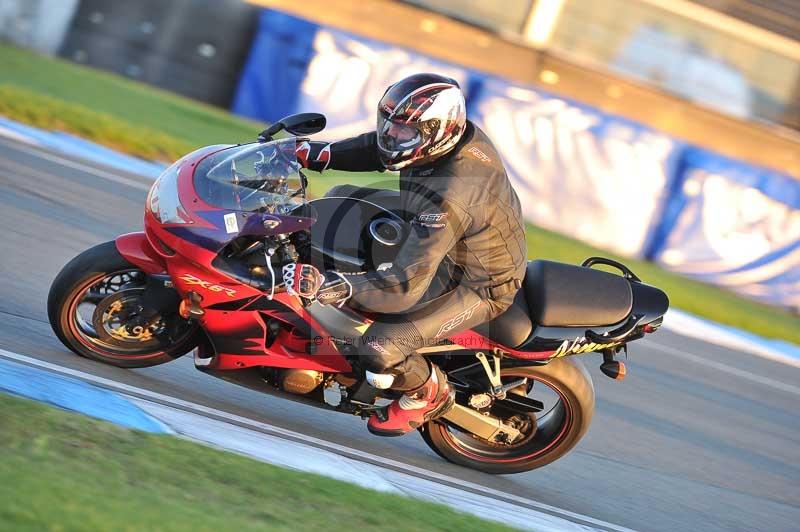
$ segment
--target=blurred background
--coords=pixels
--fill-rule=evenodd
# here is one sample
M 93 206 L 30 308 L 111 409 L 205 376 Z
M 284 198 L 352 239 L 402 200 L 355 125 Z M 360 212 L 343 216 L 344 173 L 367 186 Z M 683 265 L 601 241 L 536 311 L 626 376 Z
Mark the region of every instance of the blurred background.
M 800 303 L 800 0 L 506 0 L 498 3 L 473 0 L 249 0 L 0 0 L 0 40 L 127 77 L 264 123 L 294 112 L 317 111 L 327 115 L 330 127 L 321 136 L 331 141 L 374 128 L 375 105 L 388 84 L 415 71 L 436 71 L 459 80 L 467 96 L 470 116 L 496 143 L 524 205 L 526 219 L 537 226 L 631 258 L 653 262 L 663 268 L 796 313 Z M 56 66 L 30 68 L 24 82 L 39 78 L 37 90 L 56 94 Z M 128 99 L 106 92 L 83 104 L 95 109 L 126 107 Z M 201 141 L 187 122 L 185 137 L 196 144 Z M 101 90 L 87 78 L 78 92 Z M 0 81 L 15 83 L 10 67 Z M 241 140 L 219 137 L 207 143 Z M 200 129 L 217 119 L 204 117 Z

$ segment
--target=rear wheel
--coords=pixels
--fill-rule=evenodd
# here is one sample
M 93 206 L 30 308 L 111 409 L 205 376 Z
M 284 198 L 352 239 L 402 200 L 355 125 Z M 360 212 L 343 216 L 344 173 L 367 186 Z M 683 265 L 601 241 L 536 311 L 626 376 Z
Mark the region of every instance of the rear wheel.
M 492 407 L 490 414 L 513 426 L 521 432 L 521 437 L 512 443 L 491 442 L 442 421 L 431 421 L 421 428 L 421 432 L 426 443 L 439 455 L 451 462 L 491 474 L 507 474 L 523 472 L 544 466 L 563 456 L 575 446 L 588 429 L 593 415 L 595 398 L 591 378 L 579 360 L 572 358 L 559 358 L 543 366 L 508 368 L 501 371 L 501 378 L 504 383 L 518 382 L 524 379 L 524 384 L 508 392 L 522 394 L 544 403 L 544 410 L 536 413 L 517 413 Z
M 128 261 L 119 253 L 114 242 L 108 242 L 94 247 L 77 256 L 64 267 L 52 284 L 48 299 L 48 315 L 51 326 L 62 343 L 79 355 L 120 367 L 131 368 L 152 366 L 168 362 L 185 354 L 196 347 L 199 333 L 197 325 L 182 318 L 175 312 L 163 313 L 144 305 L 142 297 L 146 284 L 146 274 Z

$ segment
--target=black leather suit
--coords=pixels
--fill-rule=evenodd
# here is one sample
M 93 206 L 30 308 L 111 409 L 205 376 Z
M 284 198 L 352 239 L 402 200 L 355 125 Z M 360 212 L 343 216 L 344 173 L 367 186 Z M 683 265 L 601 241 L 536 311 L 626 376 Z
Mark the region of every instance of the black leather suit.
M 406 168 L 400 171 L 400 205 L 412 230 L 389 269 L 347 276 L 354 288 L 348 305 L 382 315 L 365 332 L 361 350 L 363 367 L 374 373 L 392 373 L 396 376 L 392 388 L 405 391 L 419 388 L 430 377 L 427 362 L 414 352 L 421 347 L 435 344 L 445 338 L 491 320 L 510 306 L 524 276 L 527 257 L 525 235 L 519 200 L 509 181 L 500 157 L 484 132 L 468 121 L 464 136 L 453 151 L 427 165 Z M 376 134 L 372 132 L 331 144 L 328 168 L 349 171 L 383 171 L 376 145 Z M 378 190 L 337 186 L 336 196 L 345 193 L 365 198 Z M 443 284 L 438 273 L 445 258 L 450 265 L 448 281 Z M 320 145 L 314 142 L 312 157 L 319 153 Z

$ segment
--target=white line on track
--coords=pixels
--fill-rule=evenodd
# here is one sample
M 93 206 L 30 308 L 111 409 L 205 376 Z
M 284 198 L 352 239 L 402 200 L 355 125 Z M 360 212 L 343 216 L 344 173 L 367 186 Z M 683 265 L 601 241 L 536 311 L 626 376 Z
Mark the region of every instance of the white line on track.
M 47 152 L 42 151 L 41 148 L 36 148 L 0 140 L 0 143 L 11 148 L 45 160 L 51 161 L 70 168 L 82 171 L 107 180 L 134 188 L 146 191 L 150 189 L 150 184 L 108 172 L 92 166 L 84 164 Z
M 509 493 L 431 471 L 408 464 L 341 445 L 293 431 L 155 392 L 44 361 L 28 356 L 0 349 L 0 356 L 9 359 L 74 377 L 111 389 L 189 411 L 228 421 L 273 435 L 318 447 L 345 456 L 357 459 L 425 479 L 460 488 L 474 493 L 496 498 L 503 501 L 520 505 L 573 521 L 617 532 L 634 532 L 630 529 Z
M 8 159 L 0 159 L 0 171 L 14 175 L 18 177 L 23 177 L 31 179 L 57 179 L 61 178 L 57 174 L 41 170 L 34 167 L 18 163 Z
M 13 130 L 6 127 L 0 125 L 0 136 L 12 139 L 14 141 L 34 146 L 40 145 L 39 142 L 25 135 Z
M 800 395 L 800 387 L 789 384 L 756 374 L 733 367 L 733 366 L 713 361 L 675 348 L 658 344 L 652 341 L 646 342 L 647 347 L 690 361 L 697 364 L 712 368 L 718 371 L 773 388 L 795 395 Z

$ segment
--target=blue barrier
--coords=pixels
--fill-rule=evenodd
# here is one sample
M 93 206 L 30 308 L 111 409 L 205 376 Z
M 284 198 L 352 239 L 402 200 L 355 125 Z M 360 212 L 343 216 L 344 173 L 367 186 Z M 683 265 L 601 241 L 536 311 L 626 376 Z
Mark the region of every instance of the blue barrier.
M 654 260 L 673 270 L 778 305 L 800 307 L 800 181 L 702 150 L 642 125 L 532 87 L 521 86 L 431 58 L 417 53 L 266 10 L 236 97 L 235 112 L 268 121 L 293 112 L 316 111 L 326 114 L 330 123 L 324 138 L 335 140 L 374 129 L 376 103 L 389 84 L 411 73 L 432 70 L 456 78 L 465 90 L 470 117 L 494 140 L 523 204 L 526 220 L 624 255 Z M 276 83 L 271 77 L 282 68 L 288 69 Z
M 697 147 L 688 147 L 684 150 L 682 163 L 659 232 L 661 243 L 653 257 L 658 263 L 676 272 L 728 288 L 763 302 L 800 309 L 800 182 L 790 176 L 737 161 Z
M 468 88 L 469 73 L 466 69 L 429 58 L 421 54 L 376 41 L 360 38 L 339 30 L 319 28 L 313 42 L 313 54 L 309 63 L 307 74 L 300 88 L 300 95 L 296 109 L 298 112 L 323 110 L 329 120 L 325 135 L 333 140 L 355 135 L 375 129 L 376 105 L 388 86 L 406 76 L 420 72 L 436 72 L 457 80 L 462 87 Z
M 264 9 L 261 13 L 258 28 L 249 55 L 241 74 L 232 106 L 233 112 L 244 116 L 273 123 L 296 109 L 299 96 L 299 89 L 306 75 L 308 63 L 312 55 L 311 45 L 314 39 L 318 26 L 305 20 L 275 11 Z
M 520 86 L 492 78 L 486 79 L 478 96 L 471 101 L 471 118 L 482 127 L 493 141 L 503 158 L 510 177 L 523 203 L 525 218 L 539 226 L 577 237 L 592 244 L 630 256 L 645 257 L 655 243 L 653 238 L 675 174 L 675 169 L 682 144 L 665 135 L 631 121 L 603 113 L 588 106 L 529 87 Z

